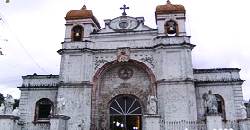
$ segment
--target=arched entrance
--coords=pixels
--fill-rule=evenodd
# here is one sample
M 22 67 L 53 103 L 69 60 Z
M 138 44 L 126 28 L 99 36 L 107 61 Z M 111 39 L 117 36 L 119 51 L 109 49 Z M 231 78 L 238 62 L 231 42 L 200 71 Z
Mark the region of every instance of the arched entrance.
M 123 109 L 117 106 L 117 111 L 110 111 L 110 105 L 115 101 L 113 105 L 117 105 L 116 101 L 121 104 L 127 104 L 129 101 L 133 103 L 134 99 L 138 99 L 139 103 L 141 107 L 140 109 L 140 113 L 137 113 L 137 117 L 139 117 L 139 124 L 141 125 L 141 113 L 148 113 L 147 110 L 147 105 L 148 97 L 157 95 L 156 94 L 155 78 L 153 73 L 144 63 L 133 60 L 129 60 L 128 62 L 119 62 L 115 61 L 107 63 L 101 68 L 98 70 L 93 78 L 93 84 L 91 102 L 92 105 L 91 110 L 91 130 L 95 130 L 110 129 L 111 125 L 113 122 L 113 116 L 118 116 L 122 117 L 121 120 L 126 120 L 132 118 L 131 120 L 135 120 L 135 116 L 131 116 L 136 113 L 128 114 L 132 112 L 130 111 L 124 112 L 125 108 L 120 105 Z M 138 128 L 134 125 L 130 130 L 137 129 L 142 129 L 140 125 Z M 122 98 L 118 100 L 121 95 L 127 97 L 127 100 Z M 117 130 L 128 130 L 123 127 L 123 129 L 116 129 Z M 128 110 L 129 106 L 126 106 L 126 110 Z M 118 118 L 115 118 L 116 120 L 119 121 Z M 136 95 L 137 97 L 133 96 L 132 95 Z M 126 127 L 131 127 L 127 125 Z
M 112 101 L 111 101 L 109 110 L 110 116 L 110 130 L 141 130 L 142 124 L 142 117 L 141 119 L 142 113 L 142 107 L 138 99 L 133 96 L 129 95 L 123 95 L 115 97 Z

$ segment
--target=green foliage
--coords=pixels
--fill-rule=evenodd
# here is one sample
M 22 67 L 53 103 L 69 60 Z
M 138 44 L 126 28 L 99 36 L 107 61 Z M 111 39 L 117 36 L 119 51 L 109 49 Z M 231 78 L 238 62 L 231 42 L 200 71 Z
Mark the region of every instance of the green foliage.
M 4 102 L 4 98 L 3 94 L 0 93 L 0 104 L 3 104 Z
M 14 109 L 17 107 L 19 107 L 19 101 L 21 100 L 17 99 L 14 99 L 14 103 L 13 108 Z

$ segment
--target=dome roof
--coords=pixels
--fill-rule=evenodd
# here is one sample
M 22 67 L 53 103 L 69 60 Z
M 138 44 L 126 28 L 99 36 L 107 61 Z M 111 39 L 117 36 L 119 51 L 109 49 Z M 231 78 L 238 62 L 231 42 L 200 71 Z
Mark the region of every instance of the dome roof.
M 162 5 L 158 5 L 156 8 L 156 14 L 161 14 L 176 13 L 185 13 L 185 7 L 182 5 L 174 4 L 170 4 L 172 3 L 168 0 L 167 3 L 168 4 Z
M 100 26 L 100 25 L 96 18 L 95 17 L 92 12 L 92 10 L 87 10 L 86 6 L 85 5 L 79 10 L 70 10 L 66 15 L 65 19 L 67 20 L 71 20 L 84 19 L 92 19 L 99 28 Z

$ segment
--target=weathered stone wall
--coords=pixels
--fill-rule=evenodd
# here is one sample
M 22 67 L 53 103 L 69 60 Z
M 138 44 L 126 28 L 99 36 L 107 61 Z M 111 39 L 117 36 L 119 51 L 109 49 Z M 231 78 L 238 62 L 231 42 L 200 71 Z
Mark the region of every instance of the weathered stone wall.
M 23 87 L 36 87 L 34 86 L 40 87 L 44 86 L 48 87 L 52 87 L 57 85 L 59 81 L 58 78 L 59 80 L 59 76 L 57 75 L 42 75 L 32 74 L 34 75 L 29 75 L 21 77 L 23 78 L 22 88 Z
M 250 102 L 248 102 L 244 104 L 246 108 L 247 116 L 247 118 L 250 118 Z
M 34 122 L 35 112 L 35 108 L 36 102 L 43 98 L 47 98 L 51 100 L 54 104 L 55 106 L 57 94 L 57 88 L 41 88 L 32 87 L 34 88 L 29 87 L 31 88 L 20 88 L 21 92 L 20 103 L 19 102 L 20 114 L 20 121 L 23 121 L 24 123 L 24 127 L 28 128 L 26 129 L 29 130 L 49 130 L 49 129 L 48 125 L 38 124 L 35 125 Z
M 239 69 L 232 69 L 228 68 L 230 69 L 200 69 L 194 70 L 194 74 L 196 87 L 196 98 L 197 102 L 198 114 L 199 119 L 204 120 L 204 116 L 205 112 L 204 107 L 204 102 L 202 98 L 203 93 L 208 93 L 209 90 L 211 90 L 213 94 L 219 94 L 224 99 L 226 116 L 226 120 L 233 120 L 242 119 L 244 118 L 243 105 L 243 101 L 242 86 L 241 86 L 243 82 L 240 78 L 239 75 Z
M 190 44 L 190 37 L 186 36 L 185 23 L 185 13 L 175 13 L 156 15 L 157 29 L 152 29 L 144 24 L 144 18 L 140 17 L 118 17 L 112 20 L 105 20 L 105 28 L 99 30 L 98 24 L 90 18 L 71 20 L 66 20 L 66 24 L 65 39 L 60 50 L 58 52 L 61 56 L 60 72 L 59 76 L 52 75 L 42 76 L 34 75 L 24 76 L 23 86 L 21 88 L 20 110 L 21 114 L 21 119 L 29 130 L 45 130 L 49 129 L 49 125 L 44 126 L 40 124 L 35 126 L 32 122 L 34 119 L 35 105 L 38 100 L 42 98 L 48 98 L 53 102 L 63 102 L 63 106 L 57 106 L 55 114 L 64 115 L 70 117 L 68 124 L 69 130 L 78 130 L 80 125 L 84 125 L 84 130 L 89 130 L 91 127 L 100 130 L 109 127 L 109 102 L 115 97 L 123 94 L 132 95 L 138 98 L 143 108 L 143 116 L 149 114 L 147 110 L 148 105 L 147 100 L 149 96 L 154 96 L 158 98 L 157 103 L 157 112 L 154 116 L 161 118 L 160 124 L 161 130 L 165 130 L 166 126 L 166 122 L 191 121 L 196 121 L 198 116 L 201 121 L 204 117 L 204 111 L 202 95 L 209 90 L 216 94 L 220 94 L 224 98 L 226 106 L 226 117 L 230 120 L 241 119 L 242 88 L 241 87 L 242 81 L 239 76 L 238 69 L 198 70 L 193 70 L 192 64 L 191 53 L 194 45 Z M 178 31 L 177 36 L 166 36 L 164 28 L 164 24 L 169 20 L 173 20 L 177 22 L 178 26 Z M 72 33 L 71 30 L 75 25 L 82 25 L 84 29 L 84 35 L 81 42 L 71 40 Z M 123 48 L 127 49 L 125 61 L 120 62 L 118 52 Z M 121 20 L 126 20 L 128 25 L 125 29 L 120 27 Z M 158 120 L 146 120 L 147 126 L 151 122 L 158 122 Z M 124 68 L 127 68 L 129 73 L 124 73 Z M 99 31 L 93 32 L 94 28 Z
M 71 53 L 63 55 L 62 54 L 61 60 L 60 77 L 60 81 L 62 81 L 65 83 L 78 83 L 84 81 L 91 81 L 92 77 L 94 74 L 94 65 L 93 58 L 94 58 L 92 53 L 85 52 L 83 53 L 82 52 L 75 54 L 76 53 Z
M 84 121 L 84 128 L 87 130 L 89 130 L 91 122 L 90 123 L 91 107 L 91 84 L 87 83 L 84 83 L 80 84 L 66 84 L 59 87 L 58 92 L 58 97 L 64 97 L 65 107 L 63 108 L 59 111 L 58 112 L 59 115 L 64 115 L 70 117 L 70 118 L 68 121 L 68 130 L 75 130 L 79 129 L 79 125 L 81 125 Z
M 218 68 L 216 69 L 194 69 L 194 79 L 199 82 L 204 81 L 208 82 L 209 81 L 213 82 L 214 81 L 236 81 L 241 80 L 240 77 L 239 73 L 240 69 L 236 68 Z
M 178 121 L 185 120 L 192 121 L 196 121 L 197 117 L 197 112 L 195 96 L 195 91 L 194 86 L 192 82 L 184 82 L 186 81 L 173 82 L 163 81 L 158 83 L 158 89 L 157 93 L 158 93 L 159 114 L 161 115 L 164 122 L 171 121 Z

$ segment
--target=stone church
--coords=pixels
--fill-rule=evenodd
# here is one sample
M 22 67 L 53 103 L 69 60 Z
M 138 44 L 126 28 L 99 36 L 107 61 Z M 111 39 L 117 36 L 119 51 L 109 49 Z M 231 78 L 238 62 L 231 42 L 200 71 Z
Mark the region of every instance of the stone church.
M 111 19 L 104 20 L 105 25 L 102 29 L 99 23 L 93 12 L 84 6 L 79 10 L 70 10 L 65 16 L 66 24 L 65 36 L 61 49 L 57 51 L 61 56 L 60 71 L 59 75 L 40 75 L 36 74 L 23 76 L 23 83 L 19 88 L 21 92 L 19 111 L 17 115 L 3 113 L 0 117 L 0 126 L 9 130 L 210 130 L 219 129 L 250 130 L 250 121 L 246 116 L 246 112 L 243 102 L 242 85 L 243 81 L 240 77 L 239 73 L 240 69 L 236 68 L 196 69 L 192 66 L 191 52 L 195 46 L 190 41 L 190 37 L 186 33 L 185 21 L 186 19 L 186 11 L 183 5 L 173 4 L 168 0 L 167 3 L 156 7 L 155 14 L 155 19 L 157 28 L 151 28 L 144 24 L 144 17 L 131 17 L 126 14 L 127 5 L 121 7 L 123 12 L 121 16 Z

